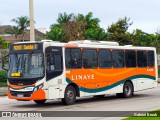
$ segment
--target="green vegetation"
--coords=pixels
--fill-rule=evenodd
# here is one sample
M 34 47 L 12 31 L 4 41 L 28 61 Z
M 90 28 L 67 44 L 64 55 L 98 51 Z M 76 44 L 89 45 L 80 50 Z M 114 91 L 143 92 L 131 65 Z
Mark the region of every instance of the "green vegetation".
M 0 82 L 0 87 L 7 87 L 7 82 Z
M 159 110 L 151 111 L 151 112 L 148 112 L 149 114 L 148 115 L 150 115 L 150 116 L 132 116 L 121 120 L 159 120 L 160 119 L 160 109 Z M 157 117 L 151 116 L 151 115 L 155 115 L 155 112 L 157 114 Z M 147 115 L 147 114 L 146 114 Z
M 6 41 L 2 38 L 4 37 L 0 37 L 0 49 L 4 49 L 9 48 L 10 44 L 11 43 L 6 43 Z
M 3 71 L 0 71 L 0 87 L 6 87 L 7 85 L 7 73 Z
M 129 22 L 130 20 L 129 18 L 125 17 L 123 19 L 119 19 L 116 23 L 114 23 L 110 26 L 109 26 L 107 31 L 108 33 L 108 40 L 111 41 L 115 41 L 122 45 L 130 44 L 134 44 L 133 39 L 134 38 L 133 35 L 128 32 L 128 28 L 133 24 L 133 22 Z
M 67 42 L 73 40 L 82 40 L 86 39 L 93 40 L 114 41 L 119 43 L 121 45 L 131 44 L 135 46 L 149 46 L 156 47 L 157 49 L 157 53 L 160 53 L 160 31 L 155 32 L 154 34 L 150 34 L 143 31 L 139 29 L 138 28 L 132 31 L 128 31 L 129 27 L 133 25 L 134 24 L 130 19 L 130 18 L 125 17 L 121 18 L 115 22 L 110 25 L 106 25 L 106 29 L 102 28 L 100 25 L 100 19 L 98 18 L 94 18 L 92 12 L 90 12 L 85 15 L 78 13 L 80 14 L 73 14 L 75 13 L 68 14 L 65 12 L 63 13 L 59 13 L 57 20 L 57 22 L 52 24 L 50 27 L 50 31 L 44 36 L 46 39 L 50 39 L 54 41 Z M 22 35 L 24 41 L 24 37 L 25 31 L 29 26 L 29 18 L 26 16 L 23 16 L 10 20 L 16 24 L 16 25 L 6 30 L 6 33 L 14 35 L 16 38 L 20 35 Z M 5 42 L 3 39 L 3 42 L 1 37 L 0 39 L 0 46 L 2 48 L 6 48 L 4 44 L 1 44 Z
M 11 43 L 6 43 L 6 41 L 2 38 L 4 37 L 0 37 L 0 71 L 1 69 L 2 56 L 6 56 L 8 53 L 8 48 L 10 47 Z M 1 70 L 0 72 L 0 77 L 1 75 Z
M 7 73 L 3 71 L 0 71 L 0 82 L 6 82 L 7 80 Z
M 94 13 L 90 12 L 89 13 L 85 15 L 81 14 L 76 15 L 72 13 L 70 14 L 64 13 L 60 13 L 57 20 L 57 23 L 54 24 L 50 26 L 51 29 L 45 37 L 48 39 L 50 39 L 56 41 L 60 41 L 67 42 L 71 40 L 81 40 L 85 39 L 98 40 L 106 40 L 107 36 L 107 35 L 104 29 L 100 27 L 99 22 L 101 21 L 97 18 L 93 18 L 93 14 Z
M 94 18 L 92 12 L 88 12 L 90 13 L 86 14 L 87 15 L 79 14 L 76 15 L 72 13 L 70 14 L 64 13 L 60 13 L 57 19 L 57 23 L 52 24 L 50 28 L 52 29 L 46 34 L 45 38 L 55 41 L 67 42 L 73 40 L 82 40 L 86 39 L 95 40 L 114 41 L 118 42 L 121 45 L 131 44 L 135 46 L 152 46 L 157 48 L 157 52 L 160 53 L 160 33 L 158 32 L 157 32 L 153 34 L 146 33 L 139 29 L 136 29 L 131 32 L 128 31 L 129 27 L 134 23 L 132 22 L 130 22 L 130 18 L 124 17 L 125 18 L 121 18 L 116 22 L 111 24 L 110 26 L 106 25 L 106 30 L 99 26 L 100 20 L 99 18 Z
M 6 33 L 14 35 L 16 38 L 20 35 L 22 35 L 23 39 L 24 42 L 24 38 L 25 30 L 29 27 L 30 23 L 29 18 L 26 16 L 23 16 L 10 20 L 16 24 L 16 26 L 14 26 L 6 30 Z

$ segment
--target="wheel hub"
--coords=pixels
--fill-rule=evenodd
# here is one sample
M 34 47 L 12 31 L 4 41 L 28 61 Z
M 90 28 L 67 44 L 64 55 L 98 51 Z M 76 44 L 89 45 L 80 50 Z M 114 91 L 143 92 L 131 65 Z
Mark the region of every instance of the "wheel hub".
M 129 86 L 126 86 L 125 89 L 126 94 L 129 94 L 130 93 L 130 89 Z
M 74 95 L 73 91 L 69 90 L 67 93 L 67 99 L 68 97 L 71 101 L 74 97 Z

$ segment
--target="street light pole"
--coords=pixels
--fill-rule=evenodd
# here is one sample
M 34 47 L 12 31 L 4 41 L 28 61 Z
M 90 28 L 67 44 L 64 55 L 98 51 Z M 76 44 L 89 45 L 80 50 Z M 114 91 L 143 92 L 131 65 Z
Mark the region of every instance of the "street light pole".
M 29 4 L 30 18 L 30 41 L 35 41 L 35 37 L 34 24 L 34 9 L 33 0 L 29 0 Z

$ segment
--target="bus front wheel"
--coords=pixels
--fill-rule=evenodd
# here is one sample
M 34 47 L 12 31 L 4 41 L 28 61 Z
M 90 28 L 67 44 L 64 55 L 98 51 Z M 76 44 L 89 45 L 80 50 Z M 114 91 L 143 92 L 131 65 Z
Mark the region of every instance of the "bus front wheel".
M 65 92 L 64 97 L 62 100 L 63 104 L 68 105 L 74 104 L 76 99 L 76 91 L 74 87 L 70 85 L 66 88 Z

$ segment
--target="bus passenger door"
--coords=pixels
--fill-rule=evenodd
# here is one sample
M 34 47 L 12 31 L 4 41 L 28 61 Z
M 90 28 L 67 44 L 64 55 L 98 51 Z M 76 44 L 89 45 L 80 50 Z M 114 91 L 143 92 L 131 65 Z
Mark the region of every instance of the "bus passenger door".
M 62 82 L 63 65 L 62 54 L 62 48 L 60 47 L 49 47 L 47 48 L 46 49 L 46 79 L 49 90 L 49 99 L 59 98 L 60 94 L 60 84 L 63 84 L 58 82 L 60 81 Z

